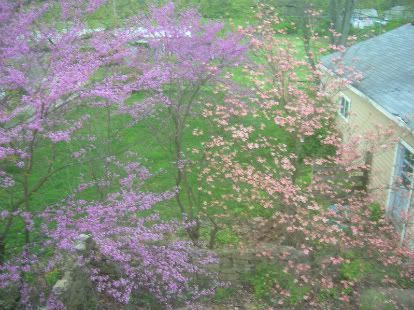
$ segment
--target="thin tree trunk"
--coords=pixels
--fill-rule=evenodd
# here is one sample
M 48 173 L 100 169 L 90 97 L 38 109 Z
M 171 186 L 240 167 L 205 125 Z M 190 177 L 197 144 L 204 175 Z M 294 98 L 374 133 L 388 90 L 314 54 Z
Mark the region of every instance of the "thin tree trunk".
M 209 249 L 213 249 L 215 246 L 217 238 L 217 234 L 219 231 L 220 230 L 219 227 L 215 221 L 210 217 L 209 218 L 210 220 L 213 225 L 213 229 L 210 232 L 208 247 Z
M 182 147 L 182 128 L 181 123 L 177 116 L 173 114 L 173 118 L 175 127 L 174 141 L 175 149 L 175 158 L 177 167 L 177 171 L 175 179 L 175 185 L 178 191 L 175 197 L 177 204 L 179 208 L 182 213 L 188 215 L 188 221 L 195 221 L 195 225 L 185 228 L 190 238 L 196 246 L 198 244 L 200 223 L 198 219 L 194 217 L 193 213 L 187 214 L 186 209 L 181 198 L 181 190 L 182 184 L 184 180 L 184 173 L 185 165 L 183 162 L 184 158 L 182 156 L 183 152 Z
M 302 157 L 301 155 L 303 147 L 303 142 L 302 142 L 298 140 L 295 143 L 295 152 L 296 158 L 294 162 L 294 167 L 295 169 L 292 176 L 292 183 L 295 184 L 300 174 L 301 158 Z
M 348 38 L 351 26 L 351 21 L 352 15 L 354 8 L 355 0 L 347 0 L 345 4 L 345 8 L 343 20 L 341 35 L 339 41 L 339 45 L 345 46 L 347 42 L 347 38 Z
M 107 149 L 108 155 L 111 154 L 112 149 L 111 151 L 112 129 L 112 120 L 110 107 L 107 107 Z
M 112 4 L 113 14 L 115 20 L 118 21 L 118 16 L 117 7 L 116 0 L 112 0 Z
M 333 25 L 333 30 L 339 35 L 331 34 L 331 43 L 335 45 L 345 45 L 350 31 L 352 14 L 354 9 L 355 4 L 355 0 L 329 0 L 329 13 L 331 22 Z
M 338 5 L 337 0 L 330 0 L 329 3 L 329 10 L 331 25 L 333 28 L 333 30 L 338 31 L 337 26 L 338 28 L 338 16 L 339 18 L 338 9 Z M 332 35 L 331 33 L 331 43 L 334 44 L 336 43 L 336 38 L 333 33 Z
M 30 203 L 29 198 L 30 200 L 29 189 L 29 183 L 28 176 L 27 173 L 24 177 L 24 181 L 23 185 L 24 189 L 24 206 L 25 212 L 31 213 L 30 212 Z M 27 246 L 30 242 L 30 233 L 25 224 L 25 230 L 24 228 L 25 236 L 25 245 Z
M 5 241 L 3 237 L 1 235 L 0 238 L 0 264 L 4 262 L 5 258 Z
M 204 83 L 204 81 L 198 85 L 186 101 L 184 94 L 178 95 L 177 103 L 169 108 L 174 127 L 174 133 L 173 142 L 175 149 L 175 158 L 177 169 L 175 180 L 175 184 L 178 192 L 175 196 L 176 201 L 180 211 L 188 216 L 187 221 L 195 221 L 195 225 L 187 228 L 186 230 L 189 236 L 195 245 L 198 245 L 200 225 L 199 219 L 194 215 L 191 203 L 191 197 L 188 196 L 188 191 L 183 191 L 187 196 L 187 200 L 189 204 L 188 208 L 186 208 L 181 198 L 182 188 L 184 186 L 190 186 L 185 184 L 186 179 L 185 172 L 185 165 L 183 155 L 183 133 L 187 119 L 190 114 L 195 99 L 198 94 L 202 84 Z M 182 102 L 186 102 L 184 107 Z

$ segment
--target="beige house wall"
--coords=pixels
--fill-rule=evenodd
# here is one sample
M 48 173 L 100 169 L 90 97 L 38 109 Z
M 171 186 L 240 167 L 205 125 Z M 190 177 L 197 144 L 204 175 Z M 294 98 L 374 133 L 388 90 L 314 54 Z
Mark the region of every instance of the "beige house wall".
M 374 130 L 378 124 L 387 127 L 392 127 L 394 131 L 393 140 L 402 140 L 414 149 L 414 135 L 408 132 L 406 128 L 397 122 L 391 119 L 371 103 L 368 98 L 356 93 L 350 89 L 346 89 L 337 96 L 343 95 L 349 99 L 351 103 L 350 110 L 350 115 L 346 121 L 342 116 L 338 115 L 338 126 L 343 134 L 345 142 L 352 135 L 363 135 Z M 386 209 L 390 193 L 390 187 L 394 170 L 394 166 L 396 161 L 396 149 L 398 142 L 392 142 L 388 148 L 378 150 L 373 153 L 373 157 L 369 183 L 369 188 L 373 193 L 377 200 Z M 379 146 L 383 141 L 377 141 Z

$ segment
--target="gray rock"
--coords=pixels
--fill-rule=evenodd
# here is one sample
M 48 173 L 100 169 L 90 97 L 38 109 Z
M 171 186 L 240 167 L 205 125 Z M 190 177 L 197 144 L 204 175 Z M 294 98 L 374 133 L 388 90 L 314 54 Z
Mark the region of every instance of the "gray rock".
M 82 252 L 86 250 L 88 248 L 87 245 L 91 237 L 89 236 L 91 235 L 84 234 L 80 234 L 77 241 L 75 243 L 74 247 L 77 251 Z
M 53 293 L 57 296 L 59 296 L 66 292 L 69 288 L 71 284 L 71 273 L 67 271 L 66 273 L 65 271 L 64 277 L 56 282 L 52 289 Z

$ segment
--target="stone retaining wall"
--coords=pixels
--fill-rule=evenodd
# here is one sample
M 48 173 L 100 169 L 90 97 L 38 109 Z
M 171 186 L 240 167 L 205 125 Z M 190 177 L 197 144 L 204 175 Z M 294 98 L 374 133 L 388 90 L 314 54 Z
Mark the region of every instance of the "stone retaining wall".
M 222 279 L 228 281 L 239 281 L 241 276 L 246 273 L 254 272 L 257 265 L 262 262 L 268 262 L 277 261 L 280 254 L 286 252 L 290 253 L 294 257 L 298 259 L 306 257 L 304 253 L 292 247 L 265 243 L 266 244 L 261 244 L 255 247 L 241 249 L 233 248 L 226 248 L 215 250 L 218 256 L 220 261 L 219 265 L 209 267 L 213 270 L 219 273 Z

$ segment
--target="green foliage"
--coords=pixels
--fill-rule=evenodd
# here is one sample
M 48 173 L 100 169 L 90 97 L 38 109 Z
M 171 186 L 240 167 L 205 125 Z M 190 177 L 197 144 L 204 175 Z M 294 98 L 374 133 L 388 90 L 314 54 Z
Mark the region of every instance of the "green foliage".
M 284 30 L 286 33 L 291 34 L 295 34 L 297 33 L 299 29 L 298 22 L 300 22 L 297 18 L 291 17 L 284 17 L 283 19 L 282 17 L 280 22 L 275 28 L 276 31 L 280 30 Z
M 383 26 L 383 31 L 390 31 L 403 25 L 407 23 L 407 21 L 405 20 L 392 20 L 387 23 L 387 24 Z
M 122 25 L 126 21 L 128 17 L 138 14 L 143 11 L 145 1 L 125 0 L 109 0 L 97 10 L 88 16 L 86 20 L 89 27 L 93 28 L 97 28 L 101 27 L 110 28 L 116 27 Z
M 315 134 L 306 138 L 303 144 L 303 157 L 318 157 L 333 156 L 335 153 L 335 147 L 331 145 L 321 144 L 321 140 L 326 137 L 332 128 L 332 124 L 326 124 L 320 129 L 316 130 Z
M 216 236 L 215 243 L 218 247 L 222 246 L 231 245 L 235 245 L 239 244 L 239 237 L 230 229 L 222 229 L 217 232 Z M 205 241 L 208 242 L 210 239 L 210 235 L 212 228 L 208 227 L 202 227 L 200 230 L 200 238 Z
M 191 1 L 192 3 L 198 5 L 200 11 L 203 16 L 209 18 L 221 18 L 225 17 L 238 18 L 242 17 L 244 18 L 248 17 L 252 15 L 252 11 L 251 6 L 255 5 L 255 1 L 251 0 L 200 0 L 198 1 Z
M 355 251 L 357 250 L 349 250 L 343 253 L 342 252 L 342 257 L 351 261 L 342 265 L 340 269 L 340 275 L 347 280 L 356 281 L 367 280 L 372 283 L 381 283 L 385 276 L 396 280 L 399 287 L 408 289 L 414 287 L 413 282 L 404 277 L 401 277 L 401 270 L 399 267 L 391 265 L 385 266 L 380 262 L 370 259 L 365 258 L 365 254 L 363 250 Z M 381 208 L 377 204 L 373 204 L 374 208 Z M 381 216 L 383 212 L 381 209 Z
M 45 274 L 45 279 L 46 283 L 50 286 L 52 286 L 63 276 L 62 272 L 56 269 L 54 269 L 49 272 Z
M 383 217 L 384 213 L 379 203 L 373 203 L 369 205 L 368 206 L 368 207 L 371 212 L 370 219 L 375 222 L 377 222 Z
M 224 229 L 226 230 L 220 230 L 217 234 L 216 239 L 217 244 L 228 245 L 235 245 L 239 243 L 239 239 L 237 235 L 229 229 Z
M 122 132 L 122 139 L 113 142 L 112 148 L 119 150 L 127 149 L 144 155 L 148 160 L 146 166 L 156 175 L 150 179 L 146 186 L 149 190 L 161 191 L 173 188 L 174 170 L 171 164 L 173 158 L 171 154 L 161 146 L 151 133 L 150 123 L 157 120 L 153 118 L 149 118 Z M 280 265 L 267 263 L 262 263 L 256 266 L 256 272 L 247 274 L 243 278 L 245 282 L 252 286 L 255 297 L 269 304 L 273 301 L 275 294 L 273 288 L 276 284 L 289 291 L 290 296 L 283 298 L 286 304 L 292 306 L 297 305 L 310 290 L 310 287 L 297 285 L 292 274 L 284 273 Z M 40 206 L 45 203 L 52 203 L 59 200 L 68 194 L 77 185 L 79 172 L 87 173 L 94 168 L 92 162 L 91 167 L 84 166 L 74 167 L 64 171 L 51 178 L 44 190 L 33 196 L 33 202 L 35 206 Z M 202 15 L 209 18 L 219 18 L 230 17 L 243 20 L 252 18 L 252 11 L 250 7 L 255 4 L 253 0 L 202 0 L 189 2 L 200 5 Z M 135 13 L 138 8 L 135 1 L 118 0 L 118 20 L 114 17 L 111 1 L 87 19 L 90 27 L 106 26 L 111 27 L 131 13 Z M 348 252 L 344 256 L 351 261 L 342 265 L 340 269 L 340 274 L 342 278 L 353 281 L 357 281 L 375 272 L 379 279 L 386 271 L 374 269 L 373 264 L 359 257 L 358 253 Z M 318 131 L 315 135 L 307 138 L 303 144 L 303 156 L 313 156 L 317 157 L 333 155 L 335 151 L 333 147 L 321 144 L 319 140 L 327 134 L 327 126 Z M 385 297 L 379 293 L 371 290 L 361 298 L 361 309 L 375 309 L 371 305 L 384 303 Z M 239 243 L 239 237 L 229 229 L 219 230 L 216 237 L 217 245 L 235 245 Z M 81 300 L 75 305 L 93 308 L 95 301 L 88 302 L 88 293 L 79 294 L 85 289 L 81 281 L 86 280 L 81 277 L 77 283 L 78 287 L 73 292 L 73 300 Z M 340 291 L 336 288 L 319 290 L 317 298 L 322 302 L 338 299 L 341 294 L 350 294 L 350 291 Z M 297 177 L 297 183 L 304 186 L 309 185 L 312 178 L 312 170 L 307 166 L 300 169 L 301 174 Z M 168 207 L 160 205 L 162 219 L 178 218 L 177 208 L 171 207 L 176 202 L 170 201 Z M 235 288 L 218 288 L 214 300 L 220 302 L 233 296 L 235 292 Z M 97 122 L 91 125 L 98 134 L 106 131 L 104 119 L 105 115 L 103 110 L 96 112 Z M 383 217 L 383 211 L 379 204 L 370 204 L 371 220 L 376 222 Z M 191 133 L 193 127 L 208 132 L 208 124 L 202 119 L 195 119 L 190 122 L 187 132 Z M 73 144 L 66 145 L 60 144 L 58 148 L 58 158 L 65 158 L 64 154 L 69 154 L 80 146 Z M 45 275 L 45 280 L 50 287 L 63 275 L 57 270 L 53 270 Z M 279 24 L 278 29 L 287 29 L 288 33 L 296 33 L 297 29 L 292 23 L 293 19 L 286 18 Z M 17 236 L 17 231 L 22 231 L 23 223 L 18 222 L 11 234 L 14 242 L 7 244 L 13 246 L 24 236 Z M 189 149 L 199 144 L 199 138 L 189 134 L 184 139 L 185 146 Z M 238 204 L 229 210 L 234 216 L 241 217 L 246 215 L 246 209 L 243 205 Z M 156 303 L 148 295 L 133 296 L 143 305 L 150 307 Z M 277 137 L 281 142 L 289 139 L 288 134 L 280 130 L 276 132 L 271 126 L 267 126 L 273 130 L 272 135 Z M 241 70 L 237 68 L 232 70 L 236 75 L 235 80 L 246 83 L 247 78 Z M 40 164 L 34 171 L 33 181 L 41 174 L 46 164 Z M 401 21 L 392 21 L 383 28 L 389 30 L 401 25 Z M 145 96 L 141 92 L 132 95 L 129 101 L 139 101 Z M 99 80 L 105 78 L 105 71 L 96 71 L 95 79 Z M 123 116 L 115 120 L 114 127 L 129 120 Z M 260 207 L 247 213 L 249 217 L 255 212 L 271 212 Z M 47 157 L 47 147 L 36 156 L 42 160 Z M 201 233 L 203 239 L 207 239 L 210 231 L 204 228 Z M 218 196 L 227 188 L 218 188 L 214 195 Z M 128 7 L 126 3 L 135 3 L 134 6 Z M 298 49 L 304 48 L 298 42 Z M 91 292 L 91 288 L 87 287 L 86 292 Z M 296 39 L 292 37 L 292 42 L 297 43 Z M 0 310 L 3 305 L 0 297 Z M 259 121 L 253 118 L 251 123 Z M 13 165 L 10 169 L 17 170 Z M 2 193 L 0 190 L 0 202 Z M 17 93 L 16 98 L 21 96 Z
M 320 290 L 317 297 L 320 302 L 325 302 L 338 299 L 339 295 L 338 290 L 337 288 L 328 288 L 326 289 L 324 288 Z
M 286 304 L 292 306 L 296 305 L 302 301 L 304 296 L 311 290 L 308 286 L 296 285 L 294 276 L 290 273 L 285 273 L 280 265 L 267 263 L 261 263 L 256 266 L 256 271 L 252 274 L 244 275 L 243 279 L 253 288 L 255 297 L 270 304 L 274 301 L 275 293 L 273 289 L 274 285 L 278 284 L 281 287 L 289 292 L 290 296 L 284 297 L 283 299 Z
M 303 187 L 309 186 L 311 183 L 313 174 L 312 173 L 312 167 L 308 166 L 302 166 L 304 167 L 300 167 L 300 172 L 302 173 L 298 176 L 296 181 L 298 185 L 299 185 Z
M 10 287 L 7 289 L 0 290 L 0 309 L 3 310 L 16 310 L 16 301 L 19 295 L 18 288 L 16 287 Z
M 330 35 L 330 31 L 329 30 L 331 27 L 331 22 L 329 19 L 325 18 L 322 18 L 316 23 L 315 28 L 315 32 L 319 33 L 322 36 L 328 36 Z
M 385 297 L 383 292 L 380 292 L 374 289 L 368 289 L 361 294 L 360 303 L 360 310 L 389 310 L 394 309 L 394 307 L 391 303 L 387 303 L 387 298 Z
M 230 287 L 227 287 L 223 288 L 217 288 L 216 291 L 214 298 L 215 301 L 217 302 L 221 302 L 232 297 L 235 293 L 236 292 L 235 288 Z
M 98 297 L 93 284 L 90 280 L 87 273 L 83 272 L 82 268 L 77 268 L 73 270 L 71 283 L 61 298 L 64 303 L 68 309 L 85 310 L 93 310 L 102 309 L 99 305 Z
M 259 299 L 265 299 L 271 297 L 271 288 L 276 282 L 275 276 L 276 274 L 276 265 L 271 265 L 264 263 L 262 263 L 256 266 L 256 272 L 253 274 L 247 274 L 243 276 L 244 280 L 253 287 L 255 297 Z
M 360 280 L 364 277 L 372 270 L 372 266 L 370 262 L 364 260 L 359 258 L 352 260 L 348 263 L 345 263 L 341 266 L 340 271 L 341 276 L 347 280 L 356 281 Z

